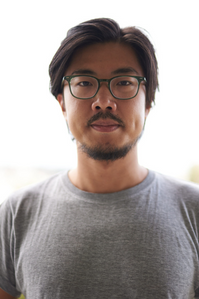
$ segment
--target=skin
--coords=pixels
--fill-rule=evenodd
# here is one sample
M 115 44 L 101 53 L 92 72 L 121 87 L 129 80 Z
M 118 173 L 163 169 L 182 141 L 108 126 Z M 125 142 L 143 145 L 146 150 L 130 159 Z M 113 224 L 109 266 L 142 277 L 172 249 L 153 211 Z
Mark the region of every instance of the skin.
M 57 96 L 57 99 L 60 104 L 63 114 L 76 141 L 78 162 L 77 167 L 69 172 L 69 177 L 72 183 L 78 188 L 87 192 L 100 193 L 107 193 L 120 191 L 134 186 L 140 183 L 147 177 L 148 170 L 138 164 L 137 148 L 137 144 L 133 147 L 125 157 L 112 162 L 94 160 L 81 150 L 81 143 L 89 147 L 100 146 L 105 150 L 109 147 L 122 147 L 133 142 L 141 135 L 145 121 L 150 109 L 146 107 L 146 92 L 144 83 L 141 83 L 138 94 L 135 98 L 128 100 L 119 100 L 114 98 L 110 93 L 106 82 L 103 82 L 97 94 L 94 98 L 87 100 L 76 99 L 70 93 L 67 83 L 64 88 L 64 93 Z M 83 70 L 88 70 L 96 77 L 100 79 L 108 79 L 118 75 L 134 75 L 145 76 L 134 51 L 129 45 L 112 42 L 107 43 L 97 44 L 86 46 L 76 51 L 73 56 L 65 75 L 72 75 L 73 73 L 83 75 Z M 89 126 L 86 125 L 90 119 L 99 112 L 104 112 L 108 111 L 115 116 L 120 118 L 122 125 L 117 122 L 110 119 L 98 120 Z M 124 70 L 124 68 L 131 68 L 131 70 Z
M 0 298 L 3 299 L 16 299 L 16 297 L 14 297 L 5 292 L 0 288 Z

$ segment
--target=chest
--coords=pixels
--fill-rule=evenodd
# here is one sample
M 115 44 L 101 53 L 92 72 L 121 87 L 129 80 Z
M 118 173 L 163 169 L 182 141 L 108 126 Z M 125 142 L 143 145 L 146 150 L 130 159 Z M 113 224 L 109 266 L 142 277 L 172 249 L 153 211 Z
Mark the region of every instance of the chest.
M 196 265 L 198 264 L 197 247 L 192 231 L 180 217 L 171 217 L 166 213 L 153 212 L 149 210 L 144 213 L 136 213 L 136 211 L 115 209 L 100 209 L 83 211 L 71 210 L 66 213 L 54 213 L 51 218 L 44 217 L 32 225 L 29 229 L 20 245 L 20 249 L 16 255 L 16 274 L 18 283 L 25 293 L 36 287 L 40 292 L 48 289 L 58 297 L 57 293 L 68 295 L 63 298 L 139 298 L 143 297 L 156 298 L 158 293 L 160 298 L 192 298 L 197 277 Z

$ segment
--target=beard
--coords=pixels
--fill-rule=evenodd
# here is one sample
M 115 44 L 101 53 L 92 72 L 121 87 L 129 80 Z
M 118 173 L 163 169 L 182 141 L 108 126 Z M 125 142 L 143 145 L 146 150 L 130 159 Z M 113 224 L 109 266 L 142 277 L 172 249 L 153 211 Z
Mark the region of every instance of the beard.
M 78 145 L 78 149 L 87 154 L 88 157 L 94 159 L 94 160 L 112 162 L 125 157 L 136 145 L 142 136 L 145 126 L 145 122 L 141 133 L 136 139 L 129 143 L 121 147 L 116 147 L 107 143 L 105 145 L 99 144 L 93 147 L 91 146 L 87 146 L 87 145 L 83 143 Z M 87 123 L 88 128 L 94 121 L 95 121 L 101 118 L 101 119 L 105 119 L 109 118 L 115 120 L 123 127 L 125 126 L 123 122 L 119 117 L 112 114 L 111 112 L 107 111 L 104 113 L 101 111 L 96 114 L 89 119 Z
M 121 147 L 116 147 L 112 145 L 108 144 L 103 145 L 101 144 L 97 145 L 93 147 L 90 147 L 85 144 L 81 144 L 78 146 L 80 150 L 87 154 L 88 157 L 94 159 L 94 160 L 112 162 L 123 158 L 134 148 L 138 141 L 141 137 L 143 133 L 143 130 L 142 133 L 132 142 Z

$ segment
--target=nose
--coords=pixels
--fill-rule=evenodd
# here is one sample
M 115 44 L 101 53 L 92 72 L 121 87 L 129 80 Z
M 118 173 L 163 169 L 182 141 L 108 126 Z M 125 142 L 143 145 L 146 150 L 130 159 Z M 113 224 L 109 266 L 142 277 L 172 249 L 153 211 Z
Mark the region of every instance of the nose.
M 100 88 L 97 94 L 94 98 L 92 105 L 92 110 L 96 111 L 97 109 L 98 113 L 100 110 L 106 111 L 104 110 L 108 110 L 114 112 L 115 112 L 117 108 L 116 100 L 111 94 L 108 88 L 108 86 L 106 86 L 106 82 L 105 84 L 101 84 Z

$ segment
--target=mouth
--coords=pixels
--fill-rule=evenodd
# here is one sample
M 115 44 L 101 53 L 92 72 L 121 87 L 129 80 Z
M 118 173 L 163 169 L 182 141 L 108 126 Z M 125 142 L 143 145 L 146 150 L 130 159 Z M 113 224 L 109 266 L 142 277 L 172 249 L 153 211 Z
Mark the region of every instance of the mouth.
M 112 132 L 116 130 L 121 127 L 124 127 L 124 124 L 122 120 L 117 116 L 116 116 L 109 112 L 103 113 L 102 111 L 91 117 L 87 124 L 87 126 L 89 126 L 93 129 L 100 132 Z
M 121 126 L 118 123 L 110 119 L 105 119 L 107 120 L 99 120 L 92 123 L 91 126 L 94 130 L 101 132 L 112 132 L 118 129 Z

